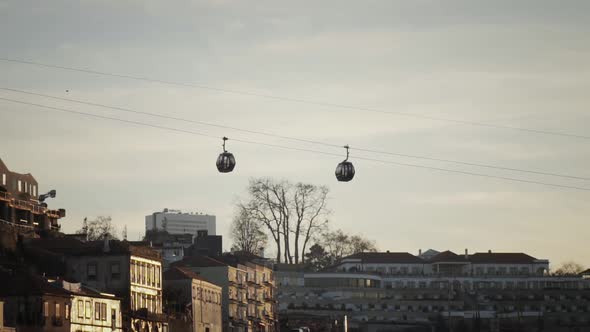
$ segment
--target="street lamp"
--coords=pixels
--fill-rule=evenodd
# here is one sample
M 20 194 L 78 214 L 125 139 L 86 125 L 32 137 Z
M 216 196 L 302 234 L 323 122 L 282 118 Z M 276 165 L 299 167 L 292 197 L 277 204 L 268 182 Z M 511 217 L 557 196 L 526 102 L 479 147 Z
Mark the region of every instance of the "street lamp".
M 56 196 L 56 190 L 50 190 L 49 192 L 45 194 L 41 194 L 38 198 L 39 202 L 40 202 L 46 205 L 47 204 L 43 203 L 47 198 L 55 198 Z

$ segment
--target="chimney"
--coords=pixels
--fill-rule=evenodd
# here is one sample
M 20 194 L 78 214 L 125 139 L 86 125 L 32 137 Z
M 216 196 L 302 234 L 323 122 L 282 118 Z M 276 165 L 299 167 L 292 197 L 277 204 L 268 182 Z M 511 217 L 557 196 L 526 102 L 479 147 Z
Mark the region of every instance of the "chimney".
M 108 233 L 104 235 L 104 241 L 103 252 L 107 253 L 110 252 L 109 238 L 109 234 Z
M 422 249 L 419 249 L 419 256 L 422 256 Z
M 468 260 L 469 258 L 468 250 L 466 247 L 465 252 L 465 259 Z
M 488 253 L 491 254 L 492 252 L 491 248 L 489 251 L 488 249 Z

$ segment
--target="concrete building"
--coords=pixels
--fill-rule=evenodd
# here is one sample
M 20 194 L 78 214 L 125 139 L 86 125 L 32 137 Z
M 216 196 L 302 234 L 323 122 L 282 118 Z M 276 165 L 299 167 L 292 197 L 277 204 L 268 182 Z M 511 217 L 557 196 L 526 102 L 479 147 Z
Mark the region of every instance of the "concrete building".
M 3 284 L 9 286 L 1 291 L 6 300 L 6 322 L 18 331 L 91 332 L 122 332 L 121 301 L 112 294 L 102 293 L 78 283 L 71 283 L 61 280 L 54 280 L 28 274 L 28 273 L 19 272 L 12 274 L 5 273 L 1 276 Z
M 38 182 L 30 173 L 23 174 L 10 171 L 0 158 L 0 223 L 19 229 L 23 232 L 31 231 L 38 234 L 42 231 L 57 231 L 61 228 L 58 223 L 59 219 L 65 217 L 65 209 L 49 209 L 40 193 Z
M 167 331 L 166 317 L 162 312 L 162 267 L 160 255 L 144 243 L 134 243 L 126 241 L 111 240 L 84 242 L 72 238 L 36 239 L 27 244 L 28 248 L 58 255 L 59 260 L 51 265 L 58 265 L 60 260 L 63 261 L 63 268 L 65 277 L 79 281 L 103 292 L 110 292 L 123 299 L 122 307 L 124 311 L 123 322 L 124 329 L 131 331 Z M 53 256 L 48 255 L 47 261 Z
M 149 231 L 165 231 L 171 234 L 191 234 L 194 238 L 198 233 L 200 231 L 206 231 L 208 235 L 216 235 L 216 217 L 212 215 L 197 214 L 189 213 L 182 213 L 182 211 L 165 209 L 161 212 L 156 212 L 145 217 L 146 234 Z
M 279 312 L 283 318 L 292 315 L 319 315 L 339 320 L 347 315 L 349 327 L 359 329 L 368 322 L 384 322 L 401 325 L 411 323 L 435 324 L 439 318 L 456 327 L 468 321 L 470 327 L 476 320 L 487 327 L 481 331 L 495 330 L 493 326 L 508 326 L 524 324 L 534 327 L 544 323 L 548 331 L 565 331 L 569 328 L 590 329 L 590 281 L 581 277 L 554 277 L 546 274 L 549 262 L 521 253 L 496 253 L 492 252 L 458 255 L 447 250 L 425 259 L 406 253 L 362 253 L 347 257 L 326 271 L 310 273 L 290 270 L 276 271 L 279 293 Z
M 170 330 L 177 332 L 194 332 L 198 331 L 211 332 L 221 332 L 223 327 L 222 320 L 222 288 L 205 280 L 197 274 L 189 270 L 180 267 L 176 267 L 169 270 L 164 273 L 164 282 L 165 286 L 164 291 L 168 306 L 167 309 L 168 314 L 175 313 L 175 318 L 170 320 Z M 190 317 L 182 317 L 187 314 Z

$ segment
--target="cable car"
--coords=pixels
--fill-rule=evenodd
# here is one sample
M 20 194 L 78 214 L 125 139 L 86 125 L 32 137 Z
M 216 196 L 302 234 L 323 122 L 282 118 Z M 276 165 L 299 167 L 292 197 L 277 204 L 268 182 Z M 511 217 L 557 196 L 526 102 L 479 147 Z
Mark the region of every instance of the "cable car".
M 223 173 L 227 173 L 232 172 L 234 168 L 236 163 L 233 154 L 227 151 L 225 147 L 226 142 L 228 139 L 227 137 L 223 137 L 223 153 L 221 153 L 217 159 L 216 165 L 219 172 Z
M 338 181 L 345 182 L 351 181 L 354 177 L 355 173 L 355 169 L 352 163 L 348 161 L 349 155 L 349 146 L 347 145 L 343 147 L 346 148 L 347 154 L 346 159 L 342 162 L 337 165 L 335 172 L 336 177 Z

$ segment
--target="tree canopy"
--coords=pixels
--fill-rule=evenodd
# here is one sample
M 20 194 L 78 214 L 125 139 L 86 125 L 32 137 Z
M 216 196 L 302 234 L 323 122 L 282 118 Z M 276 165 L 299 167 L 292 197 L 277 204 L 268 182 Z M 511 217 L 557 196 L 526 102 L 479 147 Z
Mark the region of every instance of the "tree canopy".
M 82 226 L 76 233 L 79 234 L 86 234 L 88 240 L 91 241 L 103 239 L 107 234 L 112 238 L 117 238 L 117 231 L 115 226 L 112 222 L 112 218 L 109 216 L 98 216 L 93 220 L 88 220 L 88 218 L 84 218 Z

